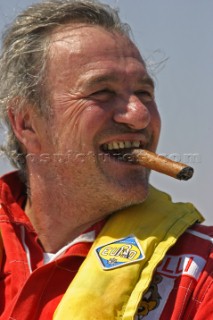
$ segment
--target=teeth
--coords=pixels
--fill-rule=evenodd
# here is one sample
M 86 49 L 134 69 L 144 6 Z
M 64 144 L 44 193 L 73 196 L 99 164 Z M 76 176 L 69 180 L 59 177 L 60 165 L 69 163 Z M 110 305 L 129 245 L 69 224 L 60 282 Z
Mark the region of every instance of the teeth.
M 113 149 L 119 149 L 119 144 L 117 142 L 113 142 L 112 145 L 113 145 Z
M 133 147 L 139 147 L 140 146 L 140 142 L 138 141 L 133 141 L 132 144 Z
M 125 144 L 125 148 L 130 148 L 132 145 L 130 141 L 125 141 L 124 144 Z
M 108 150 L 113 150 L 113 143 L 109 143 L 108 146 Z
M 113 141 L 113 142 L 106 144 L 103 145 L 103 150 L 107 151 L 108 150 L 115 150 L 127 148 L 139 148 L 140 146 L 140 141 Z
M 124 149 L 125 147 L 125 146 L 124 142 L 119 142 L 119 147 L 120 149 Z

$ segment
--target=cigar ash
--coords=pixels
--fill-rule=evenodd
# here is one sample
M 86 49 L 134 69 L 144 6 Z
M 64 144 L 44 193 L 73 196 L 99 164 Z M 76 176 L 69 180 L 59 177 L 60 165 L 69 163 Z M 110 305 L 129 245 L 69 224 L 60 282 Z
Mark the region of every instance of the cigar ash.
M 190 179 L 193 176 L 194 170 L 192 167 L 188 166 L 184 168 L 177 174 L 177 179 L 186 181 Z

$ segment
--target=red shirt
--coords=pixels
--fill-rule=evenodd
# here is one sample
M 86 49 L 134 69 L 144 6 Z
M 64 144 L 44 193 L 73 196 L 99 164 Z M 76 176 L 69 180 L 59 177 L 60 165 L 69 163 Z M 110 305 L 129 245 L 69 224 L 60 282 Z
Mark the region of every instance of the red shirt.
M 47 320 L 52 319 L 53 314 L 62 297 L 86 256 L 94 239 L 103 226 L 104 222 L 98 223 L 84 233 L 85 239 L 80 238 L 77 243 L 71 245 L 62 255 L 51 262 L 44 264 L 44 253 L 34 230 L 22 207 L 26 199 L 25 190 L 18 177 L 17 172 L 6 176 L 0 182 L 0 197 L 1 201 L 0 216 L 0 228 L 2 235 L 4 251 L 1 265 L 0 280 L 0 320 Z M 197 225 L 185 232 L 179 239 L 174 247 L 170 249 L 162 262 L 158 267 L 154 276 L 150 287 L 147 291 L 142 300 L 134 320 L 213 320 L 213 228 Z
M 44 253 L 40 244 L 37 236 L 28 218 L 24 212 L 22 206 L 26 198 L 24 185 L 20 182 L 16 172 L 5 176 L 0 186 L 1 209 L 0 210 L 0 228 L 4 244 L 4 248 L 2 266 L 0 276 L 0 320 L 9 319 L 24 320 L 52 319 L 53 314 L 64 293 L 80 267 L 90 248 L 94 239 L 103 226 L 104 222 L 97 223 L 85 232 L 88 237 L 87 241 L 79 239 L 79 242 L 72 245 L 57 259 L 45 265 L 44 264 Z

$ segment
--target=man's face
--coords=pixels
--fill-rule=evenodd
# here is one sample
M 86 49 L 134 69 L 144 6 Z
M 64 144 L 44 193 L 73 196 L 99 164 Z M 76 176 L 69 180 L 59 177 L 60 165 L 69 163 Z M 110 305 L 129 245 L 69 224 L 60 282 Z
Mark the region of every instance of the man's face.
M 77 25 L 66 25 L 53 34 L 48 56 L 47 73 L 47 84 L 52 116 L 47 127 L 47 135 L 43 135 L 41 139 L 42 153 L 50 152 L 64 156 L 62 163 L 55 156 L 53 163 L 54 171 L 60 178 L 62 188 L 66 189 L 66 196 L 70 197 L 78 191 L 78 198 L 86 199 L 96 203 L 98 207 L 102 206 L 111 211 L 136 203 L 143 201 L 147 195 L 148 180 L 149 172 L 144 168 L 138 165 L 122 161 L 111 154 L 130 153 L 133 148 L 144 148 L 154 151 L 157 145 L 160 128 L 160 120 L 154 99 L 154 88 L 138 50 L 129 39 L 117 33 L 111 33 L 97 26 Z

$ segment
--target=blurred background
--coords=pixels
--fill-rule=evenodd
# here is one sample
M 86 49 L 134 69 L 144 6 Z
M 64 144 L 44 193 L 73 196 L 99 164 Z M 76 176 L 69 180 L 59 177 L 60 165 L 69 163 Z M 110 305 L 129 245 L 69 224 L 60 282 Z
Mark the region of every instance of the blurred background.
M 210 183 L 213 178 L 212 168 L 213 148 L 212 144 L 213 130 L 212 120 L 213 116 L 212 94 L 213 90 L 213 43 L 212 39 L 213 23 L 212 15 L 213 9 L 213 0 L 207 0 L 159 0 L 107 0 L 103 1 L 119 9 L 122 19 L 131 25 L 134 39 L 149 67 L 150 72 L 156 82 L 156 98 L 162 119 L 162 130 L 158 153 L 165 155 L 174 160 L 184 162 L 194 167 L 195 173 L 192 179 L 186 182 L 176 180 L 158 173 L 152 173 L 150 182 L 158 188 L 171 194 L 174 201 L 191 202 L 201 211 L 206 218 L 206 224 L 213 224 L 213 216 L 212 212 L 213 198 L 211 191 Z M 5 28 L 22 9 L 38 1 L 26 0 L 1 0 L 0 7 L 0 29 L 1 35 Z M 1 154 L 0 161 L 0 173 L 4 174 L 12 169 L 5 157 Z M 4 130 L 1 129 L 1 140 L 4 140 Z

